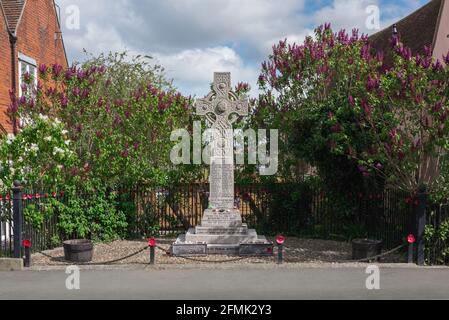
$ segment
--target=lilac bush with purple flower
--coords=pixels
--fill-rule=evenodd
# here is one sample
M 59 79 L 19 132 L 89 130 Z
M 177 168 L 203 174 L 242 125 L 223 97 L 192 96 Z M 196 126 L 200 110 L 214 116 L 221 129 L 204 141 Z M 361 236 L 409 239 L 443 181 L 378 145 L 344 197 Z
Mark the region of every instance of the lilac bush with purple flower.
M 0 190 L 8 191 L 13 180 L 21 180 L 25 187 L 43 190 L 64 190 L 69 202 L 63 203 L 55 199 L 51 204 L 58 213 L 59 219 L 58 227 L 61 233 L 69 236 L 76 232 L 79 236 L 102 240 L 112 240 L 123 236 L 127 226 L 126 210 L 117 205 L 117 194 L 109 190 L 132 189 L 138 184 L 167 185 L 190 175 L 193 167 L 173 167 L 170 162 L 170 151 L 174 144 L 170 139 L 172 130 L 182 128 L 191 129 L 190 106 L 192 101 L 175 90 L 163 75 L 161 67 L 150 64 L 146 58 L 130 58 L 124 53 L 92 58 L 80 65 L 74 65 L 66 70 L 59 65 L 40 65 L 37 86 L 31 85 L 32 79 L 24 79 L 30 89 L 17 98 L 11 93 L 11 105 L 9 109 L 11 116 L 22 120 L 21 130 L 14 140 L 4 140 L 0 147 Z M 88 199 L 79 198 L 79 194 L 90 194 Z M 37 211 L 37 220 L 37 224 L 41 224 L 42 218 Z
M 343 30 L 336 33 L 327 24 L 316 29 L 315 36 L 306 38 L 303 44 L 289 44 L 286 40 L 273 47 L 273 52 L 268 61 L 263 63 L 259 83 L 263 93 L 259 100 L 256 123 L 284 128 L 283 148 L 287 157 L 296 156 L 317 167 L 321 174 L 331 180 L 339 179 L 349 183 L 345 177 L 371 179 L 377 181 L 381 178 L 382 183 L 414 193 L 424 184 L 431 190 L 438 190 L 438 181 L 449 146 L 449 69 L 446 64 L 449 60 L 449 54 L 436 60 L 432 57 L 433 51 L 429 46 L 424 49 L 424 55 L 414 55 L 410 49 L 402 44 L 399 35 L 391 39 L 391 52 L 377 52 L 372 48 L 367 35 L 360 36 L 356 29 L 349 34 Z M 393 65 L 387 65 L 385 57 L 389 53 L 393 58 Z
M 33 94 L 32 104 L 29 95 L 21 97 L 13 104 L 18 106 L 10 109 L 11 113 L 21 118 L 35 119 L 41 114 L 53 118 L 58 118 L 66 125 L 70 139 L 74 142 L 71 147 L 80 160 L 76 173 L 82 181 L 95 180 L 106 186 L 127 185 L 143 182 L 157 184 L 166 183 L 171 175 L 179 175 L 169 162 L 169 153 L 173 144 L 170 140 L 171 130 L 190 127 L 190 116 L 189 112 L 191 100 L 177 92 L 164 78 L 160 67 L 151 65 L 142 58 L 129 59 L 124 53 L 90 59 L 81 65 L 74 65 L 65 71 L 60 65 L 46 66 L 42 64 L 39 68 L 39 85 Z

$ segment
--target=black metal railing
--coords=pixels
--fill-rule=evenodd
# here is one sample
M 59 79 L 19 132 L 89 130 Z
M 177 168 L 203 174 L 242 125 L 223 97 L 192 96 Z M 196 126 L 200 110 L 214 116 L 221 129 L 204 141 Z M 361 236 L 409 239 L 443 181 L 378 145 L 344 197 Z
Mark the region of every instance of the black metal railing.
M 391 190 L 387 190 L 381 193 L 367 195 L 362 201 L 359 207 L 359 212 L 364 216 L 364 220 L 367 225 L 368 233 L 369 238 L 379 239 L 383 240 L 383 246 L 387 249 L 392 249 L 405 242 L 408 234 L 413 233 L 413 223 L 415 222 L 414 209 L 415 204 L 411 202 L 411 197 L 405 192 Z
M 243 221 L 260 232 L 269 235 L 280 233 L 291 235 L 325 238 L 375 237 L 384 240 L 384 247 L 389 249 L 403 243 L 410 229 L 410 222 L 413 217 L 411 204 L 406 194 L 389 190 L 370 194 L 348 194 L 345 200 L 319 188 L 315 189 L 301 185 L 280 184 L 271 186 L 251 185 L 236 185 L 236 205 L 242 213 Z M 207 184 L 194 184 L 159 189 L 140 187 L 129 194 L 136 204 L 135 216 L 130 222 L 132 234 L 139 237 L 147 234 L 152 225 L 159 225 L 159 232 L 164 235 L 175 235 L 200 224 L 204 211 L 208 205 L 208 192 L 209 188 Z
M 61 234 L 58 228 L 58 215 L 45 212 L 49 201 L 52 198 L 62 199 L 61 195 L 56 193 L 32 192 L 21 190 L 17 193 L 17 199 L 13 200 L 14 194 L 0 195 L 0 257 L 10 257 L 21 256 L 23 252 L 19 252 L 15 247 L 17 240 L 20 242 L 25 239 L 32 241 L 32 249 L 34 252 L 53 248 L 61 244 L 59 240 Z M 21 227 L 17 228 L 14 219 L 14 207 L 16 203 L 19 208 Z M 29 221 L 27 214 L 32 209 L 36 215 L 41 217 L 42 221 L 33 222 Z M 20 249 L 23 243 L 18 243 Z M 20 237 L 16 236 L 20 232 Z
M 337 237 L 348 240 L 358 237 L 369 237 L 384 240 L 384 249 L 391 249 L 403 243 L 409 233 L 413 232 L 414 213 L 414 204 L 412 198 L 405 193 L 389 190 L 379 192 L 348 194 L 344 198 L 306 184 L 278 184 L 269 186 L 255 185 L 237 185 L 235 189 L 236 205 L 241 211 L 243 220 L 249 227 L 257 229 L 261 233 L 268 235 L 282 234 L 326 239 Z M 128 219 L 128 239 L 137 239 L 154 235 L 174 236 L 200 224 L 204 211 L 208 206 L 209 186 L 205 184 L 178 185 L 170 188 L 159 188 L 140 186 L 126 190 L 110 191 L 117 194 L 116 203 L 120 210 L 124 210 Z M 22 225 L 22 238 L 31 240 L 33 252 L 45 250 L 59 246 L 68 236 L 62 233 L 58 225 L 58 211 L 50 210 L 48 204 L 55 198 L 64 203 L 68 203 L 67 196 L 60 193 L 28 191 L 24 189 L 21 193 L 21 205 L 25 216 Z M 13 235 L 13 194 L 0 198 L 0 213 L 2 225 L 1 229 L 1 256 L 12 256 L 14 248 Z M 447 218 L 448 210 L 439 211 L 431 216 L 429 223 L 439 226 L 442 221 Z M 41 220 L 33 220 L 32 216 L 37 213 Z M 432 249 L 438 250 L 438 246 Z
M 429 264 L 449 264 L 449 203 L 442 204 L 430 204 L 427 209 L 427 220 L 426 241 L 426 245 L 425 249 L 426 253 L 426 262 Z
M 26 190 L 22 190 L 22 205 L 24 216 L 22 227 L 23 238 L 31 241 L 32 245 L 32 251 L 37 252 L 52 249 L 59 246 L 64 238 L 58 227 L 58 213 L 54 211 L 50 204 L 52 199 L 64 202 L 65 200 L 64 194 L 60 192 L 39 192 Z M 37 221 L 32 218 L 36 216 L 41 217 Z
M 0 246 L 0 257 L 12 257 L 14 252 L 14 248 L 13 237 L 14 236 L 13 225 L 12 204 L 11 195 L 4 196 L 0 196 L 0 241 L 1 239 Z

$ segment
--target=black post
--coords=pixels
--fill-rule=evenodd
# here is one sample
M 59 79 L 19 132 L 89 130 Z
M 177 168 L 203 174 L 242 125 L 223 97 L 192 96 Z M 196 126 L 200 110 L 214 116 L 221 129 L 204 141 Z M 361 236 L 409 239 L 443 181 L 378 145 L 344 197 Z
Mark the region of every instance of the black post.
M 426 221 L 427 197 L 426 187 L 421 187 L 418 194 L 418 200 L 419 202 L 417 206 L 417 213 L 416 217 L 417 221 L 417 248 L 416 257 L 417 255 L 416 261 L 419 266 L 424 266 L 425 262 L 424 237 Z
M 23 219 L 22 200 L 22 188 L 19 182 L 15 181 L 12 189 L 13 193 L 13 204 L 12 202 L 13 210 L 13 221 L 14 243 L 14 258 L 22 258 L 22 223 Z
M 413 264 L 414 260 L 414 244 L 412 243 L 409 244 L 408 253 L 408 262 L 409 264 Z
M 280 246 L 278 243 L 278 257 L 277 264 L 283 264 L 283 247 L 282 243 Z
M 150 265 L 155 265 L 155 248 L 156 247 L 152 246 L 150 248 Z
M 31 265 L 31 251 L 30 247 L 26 246 L 25 249 L 25 253 L 24 266 L 25 268 L 29 268 Z

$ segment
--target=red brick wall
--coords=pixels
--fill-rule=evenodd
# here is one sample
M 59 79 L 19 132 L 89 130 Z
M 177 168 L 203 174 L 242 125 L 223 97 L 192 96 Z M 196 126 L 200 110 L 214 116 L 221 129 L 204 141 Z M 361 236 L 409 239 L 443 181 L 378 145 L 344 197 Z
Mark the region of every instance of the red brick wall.
M 55 33 L 60 31 L 58 25 L 56 13 L 54 6 L 53 0 L 27 0 L 23 14 L 16 32 L 18 40 L 17 43 L 17 56 L 19 52 L 37 61 L 37 66 L 43 63 L 49 65 L 58 63 L 67 68 L 67 63 L 64 51 L 62 40 L 55 40 Z M 6 121 L 5 110 L 5 105 L 3 105 L 0 117 L 0 123 L 6 128 L 8 132 L 12 132 L 12 127 L 10 121 Z M 9 105 L 9 100 L 8 91 L 11 85 L 7 88 L 2 84 L 0 88 L 0 95 L 2 96 L 6 93 L 8 100 L 6 107 Z M 9 41 L 0 40 L 0 47 L 5 42 L 9 47 Z M 3 78 L 3 67 L 1 73 L 1 78 Z M 18 61 L 15 62 L 18 70 Z M 10 58 L 8 61 L 10 70 Z M 18 73 L 16 77 L 18 82 Z M 10 56 L 10 49 L 8 53 Z
M 2 11 L 0 8 L 0 75 L 0 125 L 6 127 L 10 127 L 9 123 L 9 118 L 6 113 L 10 100 L 9 95 L 9 91 L 12 85 L 11 78 L 11 53 L 9 41 L 9 35 L 7 29 L 5 19 Z
M 437 36 L 435 40 L 436 41 L 434 50 L 434 54 L 435 58 L 442 60 L 442 55 L 446 56 L 449 51 L 449 38 L 448 40 L 449 32 L 449 1 L 443 1 L 442 7 L 441 18 Z

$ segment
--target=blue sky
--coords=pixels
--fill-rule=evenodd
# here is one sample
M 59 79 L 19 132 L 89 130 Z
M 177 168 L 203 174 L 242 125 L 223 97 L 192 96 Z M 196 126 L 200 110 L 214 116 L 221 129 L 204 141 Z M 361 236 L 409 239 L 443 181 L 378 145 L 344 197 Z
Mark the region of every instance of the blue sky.
M 176 87 L 186 95 L 204 96 L 207 92 L 214 71 L 232 71 L 234 82 L 243 81 L 250 83 L 255 90 L 261 63 L 268 57 L 273 44 L 285 38 L 292 42 L 300 42 L 317 26 L 325 22 L 331 22 L 334 29 L 344 28 L 348 29 L 357 28 L 366 33 L 372 34 L 379 30 L 368 28 L 366 22 L 370 17 L 366 10 L 373 5 L 379 9 L 380 17 L 380 29 L 390 26 L 394 22 L 407 15 L 429 1 L 425 0 L 231 0 L 56 0 L 61 8 L 61 17 L 66 47 L 70 61 L 80 61 L 84 60 L 83 48 L 95 55 L 103 52 L 128 50 L 132 55 L 143 54 L 154 56 L 155 62 L 164 66 L 168 77 L 173 79 Z M 66 11 L 75 6 L 80 10 L 80 22 L 78 30 L 70 28 L 71 11 Z

